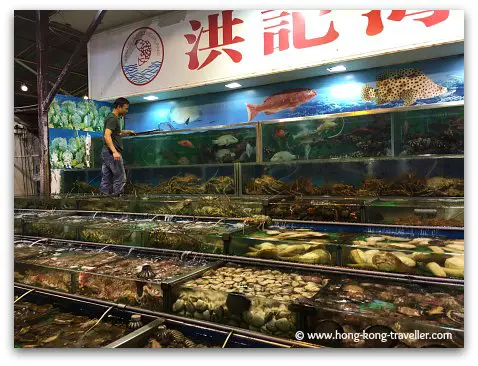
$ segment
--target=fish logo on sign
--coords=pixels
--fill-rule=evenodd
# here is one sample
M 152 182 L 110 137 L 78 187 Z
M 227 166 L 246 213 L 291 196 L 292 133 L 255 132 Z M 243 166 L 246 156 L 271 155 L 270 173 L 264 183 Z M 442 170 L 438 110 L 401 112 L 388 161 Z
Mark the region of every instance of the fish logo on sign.
M 162 40 L 158 33 L 154 29 L 147 27 L 141 27 L 132 32 L 128 37 L 122 49 L 121 64 L 124 76 L 132 85 L 142 86 L 148 84 L 156 78 L 162 68 L 164 56 L 164 48 Z

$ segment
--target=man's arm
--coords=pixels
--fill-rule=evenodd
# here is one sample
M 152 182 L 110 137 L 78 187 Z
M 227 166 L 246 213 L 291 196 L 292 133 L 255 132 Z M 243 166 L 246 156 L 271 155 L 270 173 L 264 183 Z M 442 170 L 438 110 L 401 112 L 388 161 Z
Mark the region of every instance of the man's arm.
M 114 160 L 120 160 L 121 158 L 121 156 L 116 149 L 111 138 L 112 130 L 108 128 L 105 129 L 104 138 L 105 142 L 108 147 L 113 154 Z
M 121 136 L 131 135 L 135 135 L 135 131 L 131 130 L 122 130 L 120 133 Z

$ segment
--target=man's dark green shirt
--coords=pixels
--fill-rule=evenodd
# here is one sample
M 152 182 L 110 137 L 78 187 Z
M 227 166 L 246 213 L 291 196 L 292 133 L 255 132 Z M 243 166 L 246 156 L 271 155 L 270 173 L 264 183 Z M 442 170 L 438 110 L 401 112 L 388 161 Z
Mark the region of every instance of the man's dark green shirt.
M 110 129 L 112 132 L 111 136 L 113 144 L 118 152 L 121 153 L 123 152 L 123 145 L 122 138 L 120 134 L 121 132 L 121 128 L 119 119 L 112 113 L 110 113 L 106 118 L 104 122 L 103 138 L 104 144 L 106 147 L 106 143 L 104 140 L 104 133 L 106 129 Z

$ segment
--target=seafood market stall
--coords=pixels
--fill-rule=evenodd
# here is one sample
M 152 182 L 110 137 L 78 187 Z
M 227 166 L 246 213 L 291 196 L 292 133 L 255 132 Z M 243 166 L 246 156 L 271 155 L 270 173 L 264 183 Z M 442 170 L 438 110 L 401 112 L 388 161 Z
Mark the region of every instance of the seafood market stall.
M 98 100 L 79 101 L 73 97 L 57 95 L 49 109 L 51 181 L 51 195 L 14 197 L 14 228 L 15 314 L 15 345 L 19 347 L 132 347 L 143 348 L 306 347 L 381 348 L 464 347 L 464 281 L 465 277 L 464 206 L 464 63 L 463 18 L 458 11 L 438 10 L 438 18 L 392 10 L 387 19 L 402 36 L 393 38 L 371 25 L 384 11 L 284 11 L 274 17 L 275 11 L 227 10 L 223 11 L 177 11 L 160 30 L 154 20 L 146 29 L 143 24 L 128 25 L 94 35 L 89 45 L 90 97 Z M 101 192 L 104 147 L 103 124 L 119 94 L 128 99 L 129 111 L 118 120 L 125 133 L 121 155 L 127 179 L 122 194 L 115 196 Z M 265 41 L 252 53 L 257 44 L 235 49 L 236 43 L 248 42 L 239 34 L 252 24 L 259 24 L 283 17 L 275 38 L 262 27 L 256 31 Z M 305 38 L 305 29 L 313 29 L 312 17 L 333 18 L 341 38 Z M 409 341 L 398 336 L 416 332 L 438 335 L 435 339 Z M 296 338 L 302 332 L 342 335 L 331 339 Z M 202 33 L 211 32 L 201 42 L 220 39 L 227 44 L 198 48 Z M 63 345 L 60 324 L 72 325 Z M 346 40 L 361 40 L 360 55 Z M 367 339 L 366 335 L 385 333 L 385 340 Z M 112 52 L 105 52 L 99 45 L 110 44 Z M 213 34 L 229 29 L 235 35 Z M 82 328 L 81 323 L 92 324 L 92 330 Z M 119 65 L 107 71 L 103 65 Z M 286 41 L 290 32 L 295 42 Z M 213 49 L 224 46 L 224 53 Z

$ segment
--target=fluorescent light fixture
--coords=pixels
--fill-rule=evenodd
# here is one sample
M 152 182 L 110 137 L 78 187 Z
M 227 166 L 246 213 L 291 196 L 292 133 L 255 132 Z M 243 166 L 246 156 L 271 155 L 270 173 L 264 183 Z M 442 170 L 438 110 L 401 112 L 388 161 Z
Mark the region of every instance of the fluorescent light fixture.
M 337 72 L 346 71 L 346 67 L 343 65 L 338 65 L 333 67 L 327 68 L 327 71 L 332 72 Z
M 24 84 L 21 85 L 21 90 L 25 92 L 28 91 L 28 87 Z
M 158 97 L 151 95 L 150 96 L 146 96 L 142 98 L 149 101 L 154 101 L 159 99 Z
M 226 84 L 225 87 L 230 88 L 232 89 L 241 87 L 241 84 L 240 84 L 236 82 L 232 82 L 234 83 Z

